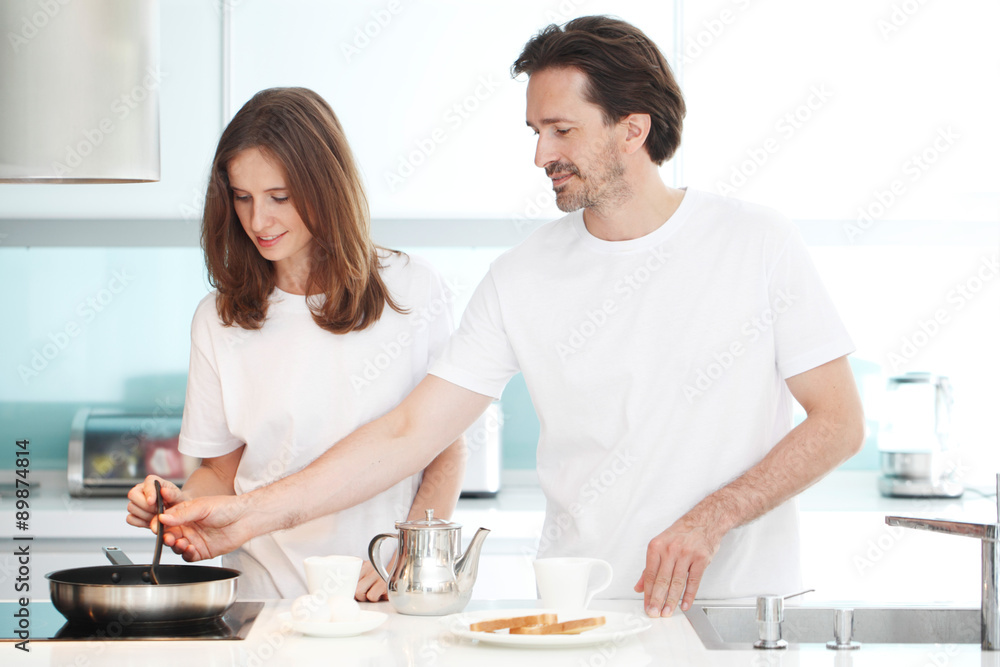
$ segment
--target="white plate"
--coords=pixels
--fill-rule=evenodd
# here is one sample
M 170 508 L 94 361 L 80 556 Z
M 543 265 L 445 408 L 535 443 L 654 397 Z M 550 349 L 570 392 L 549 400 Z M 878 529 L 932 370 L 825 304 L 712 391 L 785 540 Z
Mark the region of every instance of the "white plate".
M 293 619 L 290 613 L 283 613 L 278 616 L 279 621 L 288 625 L 297 632 L 314 637 L 349 637 L 358 635 L 376 628 L 384 623 L 387 618 L 387 614 L 373 611 L 361 610 L 359 620 L 352 622 L 327 622 L 301 621 Z
M 545 609 L 497 609 L 485 611 L 467 612 L 448 616 L 442 619 L 448 630 L 460 637 L 485 643 L 526 647 L 578 647 L 610 642 L 618 642 L 625 637 L 642 632 L 653 626 L 650 619 L 641 613 L 628 613 L 594 610 L 572 611 Z M 539 614 L 541 613 L 556 613 L 560 622 L 596 616 L 604 616 L 607 624 L 576 635 L 537 635 L 511 634 L 502 631 L 497 633 L 475 632 L 469 629 L 469 624 L 494 619 Z

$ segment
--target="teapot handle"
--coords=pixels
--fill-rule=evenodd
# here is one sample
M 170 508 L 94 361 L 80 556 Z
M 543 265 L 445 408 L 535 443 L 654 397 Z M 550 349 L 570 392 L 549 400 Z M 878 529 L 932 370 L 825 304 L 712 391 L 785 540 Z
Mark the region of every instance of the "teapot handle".
M 380 550 L 381 542 L 385 539 L 397 539 L 397 536 L 389 533 L 384 533 L 376 536 L 370 541 L 368 552 L 370 561 L 377 572 L 384 581 L 389 584 L 390 576 L 381 561 L 379 548 Z

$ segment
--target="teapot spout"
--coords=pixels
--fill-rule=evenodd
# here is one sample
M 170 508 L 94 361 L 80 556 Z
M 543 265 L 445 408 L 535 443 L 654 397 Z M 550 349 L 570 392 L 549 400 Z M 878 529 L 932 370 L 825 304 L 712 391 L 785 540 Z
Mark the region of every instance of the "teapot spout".
M 490 530 L 480 527 L 473 538 L 466 551 L 455 565 L 455 575 L 459 593 L 471 592 L 477 576 L 479 561 L 483 544 Z

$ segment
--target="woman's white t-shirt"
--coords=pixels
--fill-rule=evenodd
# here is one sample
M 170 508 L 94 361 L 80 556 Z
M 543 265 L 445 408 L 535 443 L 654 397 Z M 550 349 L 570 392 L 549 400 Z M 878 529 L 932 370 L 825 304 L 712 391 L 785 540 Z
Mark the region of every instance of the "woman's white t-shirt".
M 602 595 L 613 598 L 642 597 L 632 590 L 643 572 L 648 542 L 710 493 L 731 481 L 760 460 L 791 428 L 793 399 L 784 380 L 853 351 L 853 346 L 792 223 L 768 209 L 689 189 L 676 212 L 654 232 L 634 240 L 607 242 L 588 233 L 580 210 L 545 226 L 494 262 L 466 309 L 460 327 L 430 372 L 466 389 L 497 398 L 512 375 L 522 371 L 541 425 L 536 466 L 548 506 L 537 556 L 590 556 L 612 562 L 614 582 Z M 794 499 L 725 537 L 699 588 L 700 598 L 726 598 L 800 590 L 798 515 Z
M 403 315 L 386 306 L 378 322 L 365 330 L 338 335 L 323 330 L 314 321 L 304 297 L 274 289 L 264 325 L 255 331 L 223 326 L 217 314 L 214 291 L 199 303 L 192 324 L 191 357 L 179 448 L 185 454 L 203 458 L 220 456 L 246 444 L 234 483 L 237 494 L 249 492 L 300 470 L 345 436 L 395 407 L 425 375 L 430 361 L 442 350 L 452 330 L 452 294 L 429 263 L 413 256 L 381 253 L 383 268 L 380 273 L 397 304 L 409 311 Z M 302 559 L 315 555 L 353 555 L 367 559 L 367 544 L 376 534 L 394 530 L 394 521 L 405 520 L 420 481 L 418 473 L 358 506 L 254 539 L 223 559 L 223 565 L 243 571 L 238 590 L 241 599 L 290 598 L 307 593 Z

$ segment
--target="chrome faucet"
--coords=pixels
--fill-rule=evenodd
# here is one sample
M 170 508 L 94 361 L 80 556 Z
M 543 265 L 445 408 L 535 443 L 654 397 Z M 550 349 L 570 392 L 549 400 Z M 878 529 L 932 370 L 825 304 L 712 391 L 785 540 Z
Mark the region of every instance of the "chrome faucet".
M 997 474 L 997 523 L 973 523 L 892 516 L 887 516 L 885 522 L 889 525 L 974 537 L 982 541 L 981 649 L 991 651 L 1000 650 L 1000 552 L 997 548 L 997 543 L 1000 538 L 1000 474 Z

